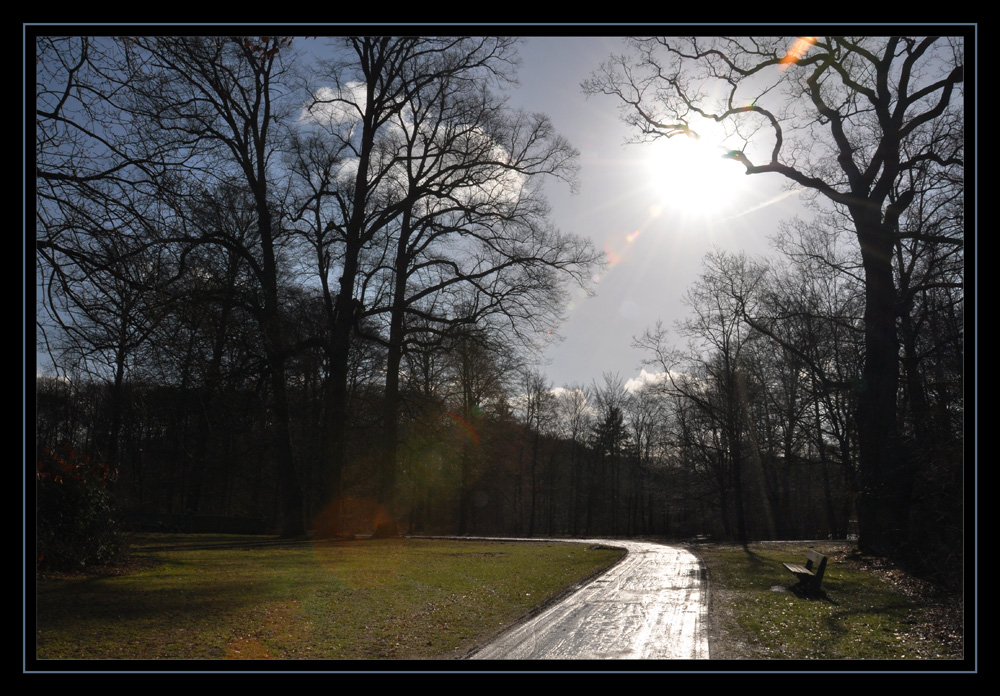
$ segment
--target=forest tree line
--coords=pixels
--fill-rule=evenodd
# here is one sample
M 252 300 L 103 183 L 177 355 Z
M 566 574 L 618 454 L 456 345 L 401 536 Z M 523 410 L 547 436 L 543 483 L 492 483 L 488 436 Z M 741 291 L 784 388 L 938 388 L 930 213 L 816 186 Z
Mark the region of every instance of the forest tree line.
M 778 230 L 774 259 L 714 252 L 684 299 L 689 315 L 674 328 L 656 327 L 637 338 L 654 378 L 628 390 L 619 375 L 556 389 L 536 366 L 537 351 L 558 324 L 571 286 L 586 287 L 601 257 L 588 242 L 552 228 L 540 186 L 548 178 L 574 185 L 578 155 L 542 115 L 511 110 L 499 93 L 514 76 L 516 40 L 499 37 L 343 37 L 325 61 L 302 61 L 299 41 L 278 37 L 39 37 L 36 44 L 36 254 L 39 288 L 39 349 L 51 356 L 57 372 L 36 381 L 36 461 L 57 447 L 87 453 L 116 472 L 109 489 L 128 513 L 264 517 L 268 529 L 286 536 L 368 533 L 710 536 L 732 540 L 846 537 L 857 532 L 859 499 L 869 486 L 862 463 L 866 356 L 867 261 L 838 211 Z M 963 485 L 963 186 L 952 170 L 917 187 L 891 247 L 896 341 L 895 446 L 908 488 L 895 493 L 907 519 L 900 554 L 938 568 L 937 559 L 961 557 Z

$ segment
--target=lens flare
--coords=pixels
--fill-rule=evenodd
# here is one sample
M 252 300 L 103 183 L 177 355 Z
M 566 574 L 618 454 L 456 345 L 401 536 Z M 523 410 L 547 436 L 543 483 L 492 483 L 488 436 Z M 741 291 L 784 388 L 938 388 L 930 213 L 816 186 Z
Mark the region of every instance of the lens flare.
M 479 434 L 471 423 L 457 414 L 453 413 L 447 413 L 446 417 L 451 419 L 465 431 L 476 445 L 480 445 L 480 438 Z
M 816 43 L 818 37 L 798 37 L 786 53 L 779 63 L 781 71 L 796 63 L 803 58 L 808 51 L 810 47 Z
M 609 236 L 605 239 L 604 248 L 607 266 L 610 268 L 618 265 L 625 261 L 630 255 L 632 251 L 632 246 L 641 233 L 641 230 L 635 230 L 622 236 L 621 233 L 615 233 Z

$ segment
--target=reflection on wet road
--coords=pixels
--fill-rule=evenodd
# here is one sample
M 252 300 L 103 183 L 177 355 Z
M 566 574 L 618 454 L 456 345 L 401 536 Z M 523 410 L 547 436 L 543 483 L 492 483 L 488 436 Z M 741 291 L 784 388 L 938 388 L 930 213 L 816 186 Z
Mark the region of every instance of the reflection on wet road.
M 624 540 L 585 540 L 627 549 L 628 555 L 616 566 L 526 622 L 510 629 L 471 655 L 471 659 L 708 659 L 706 615 L 707 592 L 700 563 L 696 556 L 684 549 L 655 543 Z

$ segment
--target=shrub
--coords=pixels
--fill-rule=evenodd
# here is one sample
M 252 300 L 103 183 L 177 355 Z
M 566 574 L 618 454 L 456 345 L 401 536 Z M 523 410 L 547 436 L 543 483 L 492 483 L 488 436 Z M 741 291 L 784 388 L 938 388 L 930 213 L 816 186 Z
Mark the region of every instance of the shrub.
M 40 570 L 73 570 L 90 565 L 105 565 L 120 560 L 128 549 L 126 533 L 108 485 L 114 479 L 115 471 L 108 465 L 79 454 L 67 445 L 57 448 L 43 448 L 37 460 L 36 473 L 36 568 Z

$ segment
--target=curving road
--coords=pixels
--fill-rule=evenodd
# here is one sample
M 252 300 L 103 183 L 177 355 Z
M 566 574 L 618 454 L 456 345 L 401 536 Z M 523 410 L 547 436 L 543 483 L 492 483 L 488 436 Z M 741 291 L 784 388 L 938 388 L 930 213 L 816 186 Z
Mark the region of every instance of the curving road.
M 597 543 L 626 549 L 629 553 L 621 562 L 531 619 L 508 630 L 470 655 L 469 659 L 708 659 L 706 611 L 707 591 L 701 564 L 697 557 L 683 549 L 656 543 L 624 540 L 577 540 L 587 543 Z

